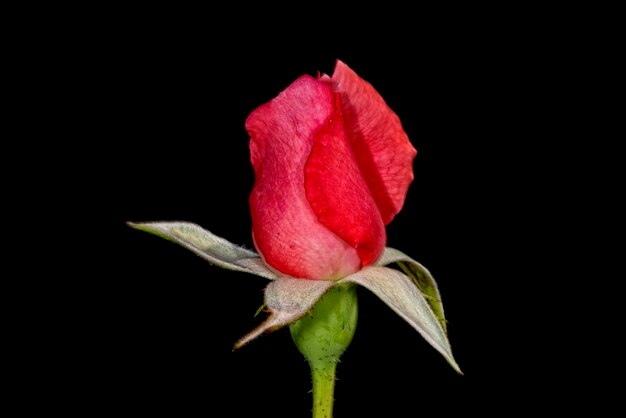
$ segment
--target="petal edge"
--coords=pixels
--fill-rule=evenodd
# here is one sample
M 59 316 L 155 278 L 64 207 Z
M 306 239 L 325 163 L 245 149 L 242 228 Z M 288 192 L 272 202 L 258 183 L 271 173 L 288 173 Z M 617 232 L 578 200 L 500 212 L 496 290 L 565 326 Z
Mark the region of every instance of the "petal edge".
M 346 128 L 362 172 L 381 213 L 384 223 L 388 224 L 403 206 L 408 188 L 413 179 L 412 162 L 417 152 L 410 142 L 397 115 L 393 112 L 372 85 L 360 77 L 342 61 L 338 60 L 331 80 L 334 90 L 340 94 L 342 98 Z

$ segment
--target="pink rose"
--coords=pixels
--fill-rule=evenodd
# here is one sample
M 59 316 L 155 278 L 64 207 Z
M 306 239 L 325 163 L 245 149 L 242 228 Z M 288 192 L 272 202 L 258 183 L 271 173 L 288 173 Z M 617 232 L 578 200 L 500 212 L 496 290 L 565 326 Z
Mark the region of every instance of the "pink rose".
M 266 263 L 282 273 L 300 278 L 337 280 L 376 262 L 383 252 L 386 242 L 385 227 L 402 208 L 408 187 L 413 178 L 412 165 L 416 152 L 403 129 L 399 119 L 373 87 L 342 62 L 338 61 L 332 77 L 325 75 L 317 78 L 302 76 L 272 100 L 253 111 L 246 121 L 246 128 L 250 135 L 250 152 L 256 180 L 250 199 L 254 244 Z
M 254 242 L 259 254 L 234 244 L 193 223 L 176 221 L 166 222 L 128 223 L 132 227 L 160 236 L 183 246 L 213 264 L 228 269 L 248 273 L 271 280 L 265 289 L 264 308 L 269 314 L 266 320 L 235 343 L 234 348 L 239 348 L 261 335 L 289 325 L 293 340 L 311 364 L 314 386 L 314 416 L 332 412 L 332 385 L 317 393 L 324 381 L 334 383 L 334 367 L 351 340 L 356 326 L 357 310 L 356 285 L 370 290 L 421 334 L 458 372 L 462 373 L 452 354 L 440 295 L 435 280 L 425 266 L 398 250 L 386 246 L 385 227 L 402 208 L 408 187 L 413 178 L 412 162 L 416 154 L 399 120 L 372 86 L 363 80 L 339 60 L 332 76 L 302 76 L 274 99 L 252 112 L 245 124 L 251 137 L 250 150 L 256 180 L 250 199 Z M 402 270 L 385 267 L 396 262 Z M 214 320 L 225 321 L 226 314 Z

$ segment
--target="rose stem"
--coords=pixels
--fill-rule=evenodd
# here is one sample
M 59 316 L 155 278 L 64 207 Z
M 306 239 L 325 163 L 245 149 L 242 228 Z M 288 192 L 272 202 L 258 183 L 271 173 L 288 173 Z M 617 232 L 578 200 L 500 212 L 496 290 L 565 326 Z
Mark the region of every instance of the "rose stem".
M 338 285 L 330 290 L 313 308 L 308 314 L 290 326 L 292 337 L 298 348 L 308 361 L 311 369 L 313 385 L 313 418 L 332 418 L 334 399 L 335 376 L 336 366 L 340 358 L 352 340 L 356 328 L 358 313 L 356 286 L 352 285 Z

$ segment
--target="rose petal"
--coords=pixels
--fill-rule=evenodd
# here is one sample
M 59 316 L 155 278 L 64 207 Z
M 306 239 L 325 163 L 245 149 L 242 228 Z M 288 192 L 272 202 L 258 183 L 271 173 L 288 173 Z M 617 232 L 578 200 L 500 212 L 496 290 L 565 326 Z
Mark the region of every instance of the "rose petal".
M 337 96 L 336 109 L 326 125 L 322 126 L 315 135 L 311 153 L 305 167 L 305 182 L 306 196 L 319 221 L 351 246 L 356 249 L 364 266 L 372 263 L 378 259 L 384 249 L 386 238 L 385 228 L 378 209 L 362 176 L 345 133 L 341 111 L 341 102 Z
M 385 224 L 389 223 L 402 208 L 409 185 L 413 179 L 412 162 L 417 152 L 410 143 L 398 117 L 388 106 L 376 90 L 341 61 L 337 62 L 332 78 L 332 84 L 335 91 L 341 94 L 345 126 L 360 168 L 379 209 Z
M 255 246 L 266 262 L 281 272 L 296 277 L 316 279 L 336 279 L 357 271 L 361 264 L 357 251 L 320 223 L 306 198 L 304 183 L 304 167 L 312 149 L 314 135 L 329 118 L 334 110 L 334 95 L 329 84 L 304 75 L 273 100 L 253 111 L 246 121 L 246 126 L 251 138 L 250 143 L 251 159 L 255 173 L 255 184 L 250 197 L 250 202 Z

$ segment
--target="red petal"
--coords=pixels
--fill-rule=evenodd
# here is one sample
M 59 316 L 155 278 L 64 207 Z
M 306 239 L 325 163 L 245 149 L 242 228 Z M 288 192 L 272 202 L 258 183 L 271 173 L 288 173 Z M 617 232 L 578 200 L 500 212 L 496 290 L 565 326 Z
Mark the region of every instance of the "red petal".
M 341 94 L 345 126 L 360 168 L 379 209 L 385 224 L 389 223 L 402 207 L 409 185 L 413 179 L 412 162 L 417 152 L 411 144 L 396 114 L 390 109 L 376 90 L 341 61 L 338 60 L 331 80 L 335 91 Z
M 304 75 L 273 100 L 253 111 L 246 121 L 246 127 L 251 137 L 250 143 L 251 159 L 255 173 L 255 184 L 250 197 L 250 202 L 255 246 L 267 263 L 283 273 L 296 277 L 319 279 L 337 279 L 357 271 L 361 264 L 357 251 L 319 222 L 306 198 L 304 183 L 304 168 L 312 147 L 314 134 L 328 119 L 334 110 L 334 95 L 329 84 Z
M 351 246 L 356 249 L 364 266 L 372 263 L 378 259 L 384 249 L 386 238 L 385 228 L 378 209 L 362 176 L 345 132 L 341 111 L 341 102 L 338 96 L 336 110 L 327 123 L 315 134 L 312 150 L 305 167 L 305 188 L 307 198 L 319 221 Z

